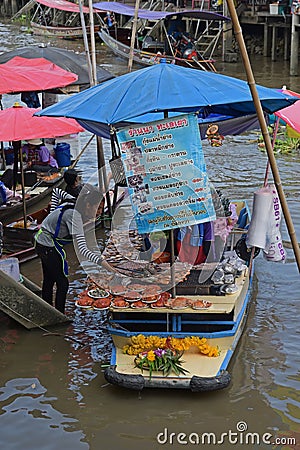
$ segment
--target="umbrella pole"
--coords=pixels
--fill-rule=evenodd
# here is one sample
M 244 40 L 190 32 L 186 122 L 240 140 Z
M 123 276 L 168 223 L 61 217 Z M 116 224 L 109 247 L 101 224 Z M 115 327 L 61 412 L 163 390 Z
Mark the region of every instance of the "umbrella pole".
M 169 231 L 170 249 L 170 259 L 171 279 L 171 292 L 172 298 L 176 298 L 176 293 L 175 274 L 175 244 L 174 233 L 174 229 L 170 229 Z M 164 110 L 164 118 L 168 118 L 168 112 Z
M 288 231 L 291 241 L 293 249 L 299 272 L 300 272 L 300 250 L 298 244 L 294 227 L 282 185 L 281 180 L 271 142 L 266 123 L 259 97 L 257 91 L 250 62 L 236 11 L 233 0 L 226 0 L 233 25 L 234 32 L 240 49 L 247 77 L 248 83 L 256 110 L 262 133 L 269 161 L 277 191 L 280 200 Z
M 15 154 L 18 153 L 19 155 L 20 166 L 21 174 L 21 185 L 22 195 L 23 215 L 24 225 L 24 229 L 27 229 L 27 218 L 26 205 L 24 179 L 23 159 L 22 153 L 21 142 L 19 141 L 13 141 L 13 146 L 15 150 Z
M 4 145 L 2 141 L 1 142 L 1 151 L 2 161 L 2 165 L 1 169 L 5 170 L 6 168 L 6 163 L 5 156 Z M 0 109 L 3 110 L 2 97 L 2 95 L 0 95 Z
M 135 8 L 133 22 L 131 38 L 130 50 L 129 57 L 128 68 L 128 72 L 131 72 L 132 68 L 134 51 L 134 47 L 136 35 L 137 26 L 138 18 L 138 13 L 140 2 L 140 0 L 136 0 L 135 3 Z

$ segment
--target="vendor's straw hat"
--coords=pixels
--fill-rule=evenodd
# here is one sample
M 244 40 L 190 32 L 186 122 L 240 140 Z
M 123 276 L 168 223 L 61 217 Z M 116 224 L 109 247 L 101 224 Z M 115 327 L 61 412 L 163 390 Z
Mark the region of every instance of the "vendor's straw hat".
M 42 145 L 43 143 L 41 139 L 33 139 L 26 141 L 29 143 L 27 144 L 36 145 Z

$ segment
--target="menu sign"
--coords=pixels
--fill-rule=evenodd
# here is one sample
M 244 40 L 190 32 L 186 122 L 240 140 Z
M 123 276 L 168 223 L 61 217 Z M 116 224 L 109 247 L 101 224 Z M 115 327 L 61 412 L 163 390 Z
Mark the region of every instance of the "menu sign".
M 141 125 L 122 128 L 116 134 L 119 142 L 133 210 L 139 234 L 182 227 L 216 219 L 204 159 L 201 140 L 196 116 L 192 114 L 186 114 Z

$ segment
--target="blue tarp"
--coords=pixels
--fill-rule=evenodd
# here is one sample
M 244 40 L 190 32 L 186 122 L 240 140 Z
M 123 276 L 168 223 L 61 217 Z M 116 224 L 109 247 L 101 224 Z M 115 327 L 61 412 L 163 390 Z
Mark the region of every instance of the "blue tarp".
M 197 19 L 208 20 L 230 20 L 230 18 L 226 17 L 214 12 L 198 10 L 187 10 L 178 12 L 156 11 L 144 9 L 138 9 L 138 17 L 142 19 L 155 20 L 166 19 L 164 18 L 175 16 L 179 16 L 192 17 Z M 128 16 L 133 17 L 136 9 L 132 6 L 121 3 L 115 2 L 100 2 L 93 4 L 93 8 L 102 11 L 113 12 L 119 14 Z

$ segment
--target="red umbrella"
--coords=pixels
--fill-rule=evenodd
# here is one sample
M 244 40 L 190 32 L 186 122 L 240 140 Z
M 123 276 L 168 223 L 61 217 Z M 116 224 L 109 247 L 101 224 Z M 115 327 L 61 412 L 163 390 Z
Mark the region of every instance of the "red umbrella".
M 69 119 L 61 117 L 57 118 L 32 116 L 41 109 L 36 109 L 23 107 L 16 103 L 13 107 L 0 111 L 0 121 L 1 125 L 0 130 L 0 141 L 18 141 L 39 138 L 54 138 L 60 136 L 81 132 L 85 130 L 73 119 Z
M 43 91 L 66 86 L 78 80 L 78 75 L 65 70 L 51 62 L 43 58 L 29 59 L 16 56 L 4 64 L 0 64 L 0 94 L 25 92 L 28 91 Z

